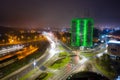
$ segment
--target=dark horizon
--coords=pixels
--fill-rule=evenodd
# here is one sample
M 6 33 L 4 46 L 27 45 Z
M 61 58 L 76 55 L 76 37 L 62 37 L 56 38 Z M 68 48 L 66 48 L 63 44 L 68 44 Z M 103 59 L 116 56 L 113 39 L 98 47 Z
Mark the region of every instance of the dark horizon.
M 0 12 L 1 10 L 0 17 L 0 26 L 14 27 L 17 28 L 25 28 L 34 29 L 44 27 L 69 27 L 71 22 L 72 18 L 76 18 L 89 17 L 93 18 L 95 21 L 95 26 L 102 26 L 100 25 L 116 27 L 120 26 L 120 11 L 119 9 L 120 7 L 119 3 L 120 1 L 106 0 L 69 0 L 16 0 L 5 0 L 0 2 Z

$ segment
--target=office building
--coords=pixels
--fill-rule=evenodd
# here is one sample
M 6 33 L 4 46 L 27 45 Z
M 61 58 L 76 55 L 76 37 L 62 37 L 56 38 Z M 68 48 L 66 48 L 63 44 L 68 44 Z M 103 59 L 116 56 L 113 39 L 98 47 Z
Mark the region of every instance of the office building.
M 72 20 L 71 29 L 71 45 L 74 46 L 78 47 L 81 46 L 88 47 L 92 47 L 93 43 L 93 24 L 94 22 L 92 18 L 76 18 L 78 19 L 74 19 Z

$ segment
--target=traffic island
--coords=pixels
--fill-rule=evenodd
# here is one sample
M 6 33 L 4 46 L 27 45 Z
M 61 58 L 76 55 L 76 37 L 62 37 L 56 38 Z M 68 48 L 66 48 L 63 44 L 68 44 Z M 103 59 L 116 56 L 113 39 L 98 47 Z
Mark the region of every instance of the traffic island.
M 68 63 L 70 62 L 70 57 L 63 57 L 65 58 L 61 58 L 57 60 L 52 64 L 51 63 L 50 68 L 57 69 L 59 69 L 64 66 Z
M 41 73 L 35 80 L 47 80 L 54 75 L 52 74 L 54 73 L 47 72 L 43 72 L 45 73 Z

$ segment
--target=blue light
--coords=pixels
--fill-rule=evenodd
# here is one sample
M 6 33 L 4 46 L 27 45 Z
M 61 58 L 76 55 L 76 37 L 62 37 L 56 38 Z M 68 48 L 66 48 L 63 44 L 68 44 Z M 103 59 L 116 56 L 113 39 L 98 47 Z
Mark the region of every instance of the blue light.
M 117 76 L 119 77 L 115 80 L 120 80 L 120 76 Z
M 103 36 L 102 34 L 101 38 L 105 38 L 104 34 Z
M 112 40 L 111 40 L 107 43 L 111 43 L 120 44 L 120 41 Z

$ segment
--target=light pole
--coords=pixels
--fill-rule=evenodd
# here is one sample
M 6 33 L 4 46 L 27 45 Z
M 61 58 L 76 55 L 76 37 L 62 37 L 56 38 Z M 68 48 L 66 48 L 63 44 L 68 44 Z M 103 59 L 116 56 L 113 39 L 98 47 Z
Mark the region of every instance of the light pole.
M 33 65 L 35 69 L 36 66 L 36 60 L 34 60 Z

